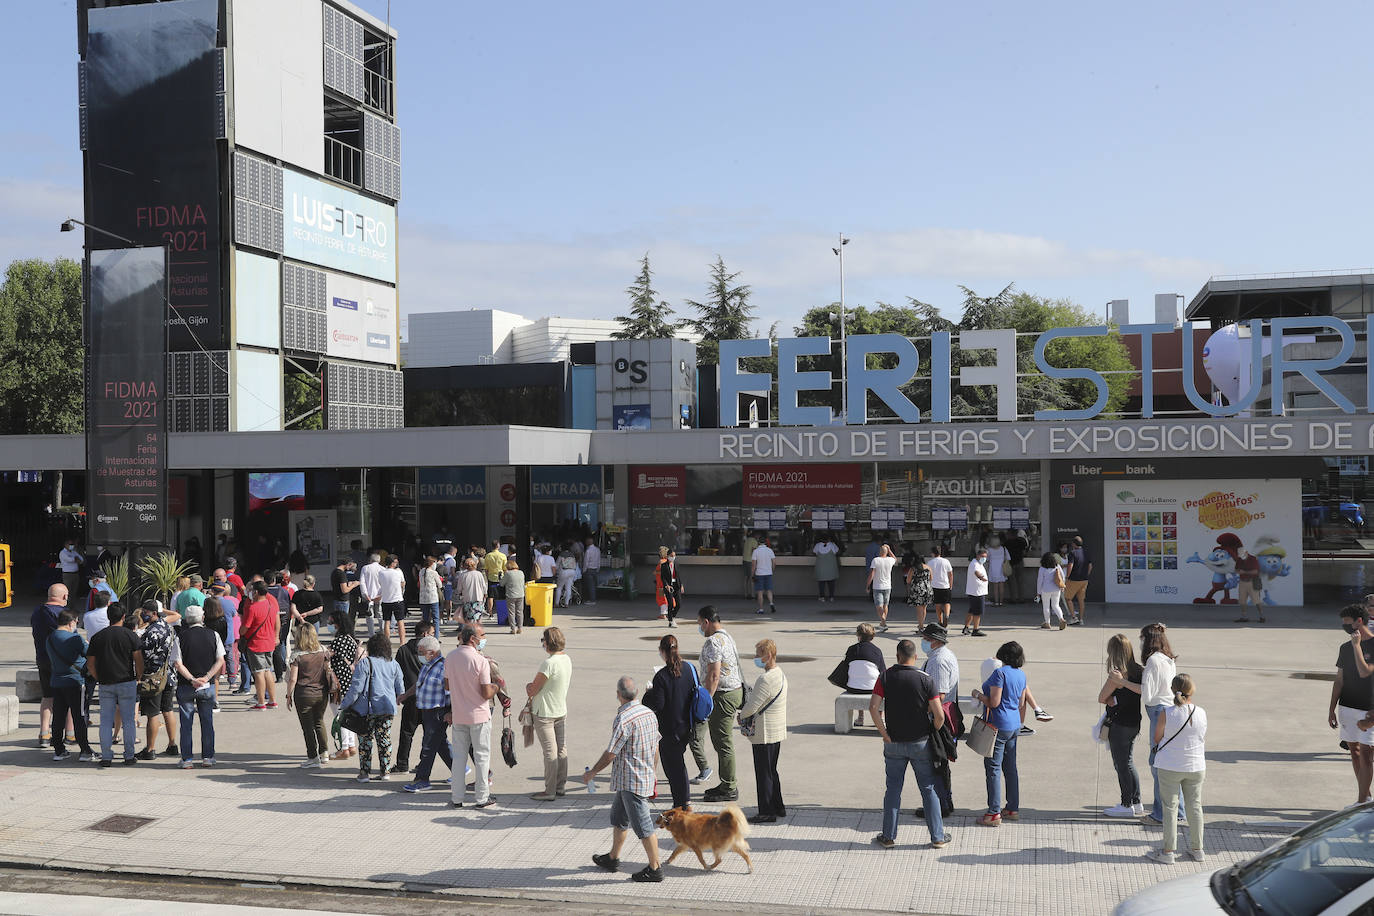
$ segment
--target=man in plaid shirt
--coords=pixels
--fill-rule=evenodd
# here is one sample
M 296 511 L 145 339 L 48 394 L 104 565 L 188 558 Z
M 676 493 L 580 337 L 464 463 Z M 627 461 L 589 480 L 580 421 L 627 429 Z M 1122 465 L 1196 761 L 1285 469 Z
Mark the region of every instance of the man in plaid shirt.
M 421 718 L 423 737 L 419 760 L 414 772 L 415 780 L 403 786 L 404 791 L 413 793 L 431 788 L 429 778 L 436 753 L 452 771 L 453 762 L 444 715 L 450 705 L 449 693 L 444 686 L 444 659 L 439 641 L 433 636 L 425 636 L 418 641 L 417 648 L 423 662 L 421 669 L 412 688 L 402 695 L 402 701 L 414 696 Z
M 632 678 L 624 676 L 617 681 L 616 694 L 620 705 L 613 723 L 610 744 L 595 764 L 584 775 L 584 783 L 588 783 L 600 771 L 613 762 L 610 788 L 614 795 L 611 811 L 613 843 L 610 853 L 593 855 L 594 864 L 609 871 L 618 871 L 619 857 L 628 829 L 632 828 L 641 840 L 648 856 L 648 866 L 632 875 L 632 880 L 642 882 L 661 882 L 663 877 L 648 799 L 655 793 L 658 743 L 660 739 L 656 715 L 637 701 L 637 686 Z

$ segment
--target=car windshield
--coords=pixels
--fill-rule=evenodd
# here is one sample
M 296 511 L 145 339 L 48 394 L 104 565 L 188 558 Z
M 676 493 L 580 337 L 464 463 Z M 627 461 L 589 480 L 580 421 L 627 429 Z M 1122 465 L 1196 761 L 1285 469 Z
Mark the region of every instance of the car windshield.
M 1366 806 L 1334 817 L 1303 829 L 1268 852 L 1235 868 L 1230 885 L 1244 890 L 1256 912 L 1278 916 L 1318 913 L 1374 877 L 1374 808 Z

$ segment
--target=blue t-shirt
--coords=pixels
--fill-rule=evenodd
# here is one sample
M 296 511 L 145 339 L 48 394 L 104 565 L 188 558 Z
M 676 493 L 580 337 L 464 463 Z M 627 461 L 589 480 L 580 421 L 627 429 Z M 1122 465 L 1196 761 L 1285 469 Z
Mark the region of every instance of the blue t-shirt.
M 988 721 L 1000 731 L 1020 728 L 1021 722 L 1019 709 L 1021 698 L 1027 683 L 1024 670 L 1004 665 L 995 669 L 981 688 L 984 694 L 989 694 L 994 687 L 1002 688 L 1001 700 L 998 706 L 989 712 Z

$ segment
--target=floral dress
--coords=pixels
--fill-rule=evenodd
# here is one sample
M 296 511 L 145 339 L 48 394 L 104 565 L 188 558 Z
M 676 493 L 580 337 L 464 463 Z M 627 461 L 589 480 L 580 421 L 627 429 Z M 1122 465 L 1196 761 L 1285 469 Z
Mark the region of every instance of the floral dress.
M 918 560 L 912 569 L 912 575 L 908 587 L 906 601 L 907 605 L 916 606 L 929 605 L 933 599 L 930 570 L 926 565 Z

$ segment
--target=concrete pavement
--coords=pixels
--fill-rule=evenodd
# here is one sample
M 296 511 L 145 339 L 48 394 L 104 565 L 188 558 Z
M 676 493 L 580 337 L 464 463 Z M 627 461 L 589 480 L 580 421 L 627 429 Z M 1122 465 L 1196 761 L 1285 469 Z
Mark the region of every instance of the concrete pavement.
M 755 875 L 729 859 L 716 873 L 703 873 L 693 857 L 677 860 L 664 883 L 646 889 L 592 868 L 589 856 L 608 847 L 607 797 L 574 790 L 557 804 L 532 802 L 542 772 L 537 748 L 518 748 L 519 766 L 495 765 L 495 807 L 482 812 L 447 808 L 447 794 L 404 795 L 398 781 L 359 785 L 346 763 L 302 772 L 303 743 L 294 717 L 283 709 L 252 713 L 226 697 L 217 720 L 219 768 L 181 772 L 164 760 L 107 770 L 53 761 L 35 748 L 37 704 L 24 705 L 22 735 L 0 739 L 0 861 L 114 870 L 147 868 L 243 880 L 421 890 L 586 902 L 624 900 L 759 909 L 791 907 L 950 913 L 1098 913 L 1143 886 L 1193 869 L 1212 868 L 1252 854 L 1313 817 L 1355 800 L 1350 767 L 1325 722 L 1329 680 L 1341 634 L 1334 606 L 1272 613 L 1269 624 L 1238 627 L 1229 608 L 1089 606 L 1088 626 L 1044 632 L 1031 605 L 988 609 L 989 639 L 954 638 L 966 695 L 982 658 L 1013 637 L 1026 647 L 1030 688 L 1056 718 L 1021 743 L 1022 822 L 992 829 L 972 825 L 984 802 L 982 765 L 968 753 L 955 766 L 955 842 L 942 850 L 927 849 L 924 825 L 905 814 L 895 850 L 869 845 L 879 826 L 883 771 L 878 739 L 870 727 L 841 737 L 832 731 L 834 689 L 824 680 L 860 622 L 873 617 L 863 598 L 827 605 L 796 599 L 761 617 L 742 601 L 720 603 L 743 656 L 764 635 L 777 640 L 792 692 L 780 769 L 790 816 L 786 824 L 755 829 Z M 1100 809 L 1117 801 L 1116 779 L 1107 752 L 1089 739 L 1108 635 L 1159 618 L 1169 624 L 1181 671 L 1193 674 L 1208 717 L 1207 863 L 1160 866 L 1141 857 L 1159 838 L 1159 829 L 1100 817 Z M 574 664 L 568 731 L 572 772 L 596 760 L 615 709 L 610 690 L 620 673 L 648 679 L 662 629 L 648 603 L 605 602 L 558 617 Z M 487 651 L 501 662 L 517 695 L 542 658 L 534 629 L 515 637 L 493 627 Z M 26 608 L 0 613 L 0 680 L 9 681 L 30 650 Z M 158 819 L 128 836 L 94 833 L 87 826 L 115 812 Z M 745 740 L 737 736 L 742 807 L 752 808 L 753 780 Z M 911 614 L 902 607 L 879 642 L 890 659 L 895 639 L 912 631 Z M 701 643 L 691 620 L 674 632 L 690 656 Z M 1148 781 L 1143 741 L 1137 741 L 1136 762 Z M 905 812 L 918 803 L 914 785 L 908 783 Z

